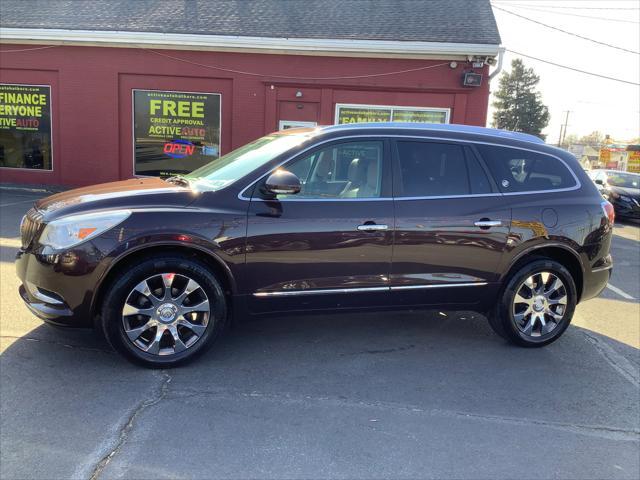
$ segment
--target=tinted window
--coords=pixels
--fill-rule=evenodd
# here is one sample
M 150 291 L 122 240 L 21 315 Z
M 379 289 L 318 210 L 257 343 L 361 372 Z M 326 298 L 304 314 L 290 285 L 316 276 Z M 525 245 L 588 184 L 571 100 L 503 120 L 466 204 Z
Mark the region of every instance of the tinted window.
M 295 174 L 300 178 L 302 185 L 300 193 L 293 195 L 278 195 L 278 198 L 373 198 L 380 197 L 382 187 L 383 141 L 366 141 L 362 142 L 351 142 L 332 145 L 295 159 L 284 167 Z
M 468 147 L 465 149 L 471 192 L 473 194 L 481 194 L 492 193 L 493 189 L 485 171 L 475 156 Z
M 607 183 L 612 186 L 637 189 L 640 188 L 640 175 L 636 174 L 620 172 L 609 172 L 608 174 Z
M 547 155 L 520 149 L 485 145 L 477 145 L 479 150 L 501 191 L 506 193 L 511 192 L 516 192 L 550 190 L 569 188 L 576 185 L 576 181 L 566 166 L 558 159 Z
M 404 197 L 464 195 L 470 193 L 470 189 L 463 147 L 458 145 L 439 143 L 399 141 L 397 146 L 400 170 L 400 191 L 395 193 L 397 197 Z

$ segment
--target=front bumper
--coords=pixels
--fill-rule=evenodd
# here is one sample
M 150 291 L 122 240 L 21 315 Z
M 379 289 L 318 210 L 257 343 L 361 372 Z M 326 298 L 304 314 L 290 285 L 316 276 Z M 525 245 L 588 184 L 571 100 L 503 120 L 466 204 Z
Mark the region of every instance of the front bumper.
M 43 321 L 60 326 L 85 328 L 94 326 L 91 310 L 95 286 L 98 282 L 100 267 L 100 257 L 96 255 L 97 250 L 88 241 L 81 249 L 54 255 L 47 255 L 19 250 L 16 256 L 16 272 L 22 284 L 19 288 L 19 294 L 31 312 Z
M 613 204 L 616 216 L 619 217 L 631 218 L 636 219 L 640 219 L 640 205 L 636 205 L 635 202 L 624 202 L 617 200 L 611 203 Z

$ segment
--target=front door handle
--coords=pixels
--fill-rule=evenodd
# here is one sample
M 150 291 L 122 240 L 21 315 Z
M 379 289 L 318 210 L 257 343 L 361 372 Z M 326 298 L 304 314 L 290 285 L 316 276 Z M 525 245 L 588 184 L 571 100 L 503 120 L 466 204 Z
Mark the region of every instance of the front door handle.
M 475 222 L 474 225 L 478 227 L 487 229 L 488 228 L 502 226 L 502 221 L 500 220 L 496 220 L 482 219 L 480 220 Z
M 388 229 L 388 225 L 382 224 L 368 223 L 367 221 L 367 223 L 357 226 L 357 230 L 360 231 L 372 232 L 375 231 L 383 231 Z

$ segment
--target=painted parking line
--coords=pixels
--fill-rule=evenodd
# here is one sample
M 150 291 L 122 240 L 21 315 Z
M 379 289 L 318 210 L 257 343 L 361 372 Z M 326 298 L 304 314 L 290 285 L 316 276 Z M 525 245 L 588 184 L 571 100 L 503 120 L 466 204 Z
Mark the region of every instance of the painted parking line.
M 635 300 L 635 298 L 617 287 L 614 286 L 608 283 L 606 287 L 610 290 L 626 299 L 631 300 Z

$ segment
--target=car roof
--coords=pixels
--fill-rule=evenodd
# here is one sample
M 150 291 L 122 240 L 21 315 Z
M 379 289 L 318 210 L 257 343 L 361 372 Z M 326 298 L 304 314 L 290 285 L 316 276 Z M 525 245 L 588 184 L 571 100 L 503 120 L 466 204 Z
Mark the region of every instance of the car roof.
M 618 170 L 610 169 L 596 169 L 596 171 L 603 171 L 609 174 L 609 173 L 616 174 L 620 174 L 620 173 L 632 175 L 640 175 L 639 173 L 634 172 L 630 172 Z
M 368 129 L 375 129 L 392 130 L 396 129 L 409 130 L 418 130 L 425 133 L 432 132 L 446 132 L 479 135 L 502 139 L 515 140 L 539 144 L 546 144 L 543 140 L 533 135 L 523 133 L 469 125 L 453 124 L 418 123 L 406 122 L 372 122 L 370 123 L 364 123 L 346 124 L 317 127 L 317 130 L 325 133 L 343 131 L 354 131 Z

